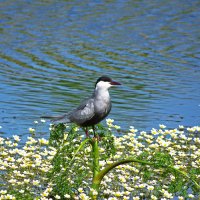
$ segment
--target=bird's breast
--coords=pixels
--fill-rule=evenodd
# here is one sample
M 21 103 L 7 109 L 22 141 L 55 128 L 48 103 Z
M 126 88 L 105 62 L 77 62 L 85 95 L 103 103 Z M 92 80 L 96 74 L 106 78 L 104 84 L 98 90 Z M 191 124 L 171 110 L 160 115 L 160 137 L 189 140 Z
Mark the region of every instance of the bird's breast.
M 95 114 L 103 116 L 107 114 L 110 110 L 111 104 L 110 100 L 104 101 L 106 100 L 98 100 L 100 101 L 95 101 L 94 110 L 95 108 Z

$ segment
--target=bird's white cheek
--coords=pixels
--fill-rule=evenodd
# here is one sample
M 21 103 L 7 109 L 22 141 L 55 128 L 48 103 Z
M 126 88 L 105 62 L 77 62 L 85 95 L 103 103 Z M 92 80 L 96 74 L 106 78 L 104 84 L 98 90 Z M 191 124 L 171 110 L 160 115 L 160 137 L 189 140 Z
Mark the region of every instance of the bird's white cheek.
M 101 81 L 97 84 L 97 88 L 106 88 L 104 89 L 109 88 L 112 86 L 109 82 L 108 82 Z

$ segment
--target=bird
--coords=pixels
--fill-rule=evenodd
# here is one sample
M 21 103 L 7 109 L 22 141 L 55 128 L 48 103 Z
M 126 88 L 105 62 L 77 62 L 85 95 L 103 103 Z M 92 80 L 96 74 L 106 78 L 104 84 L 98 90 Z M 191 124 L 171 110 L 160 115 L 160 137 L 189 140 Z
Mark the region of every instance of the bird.
M 94 135 L 94 137 L 96 136 L 95 129 L 95 125 L 97 124 L 106 118 L 110 112 L 112 107 L 111 100 L 109 92 L 109 88 L 113 86 L 121 85 L 119 82 L 113 81 L 110 77 L 106 76 L 102 76 L 97 79 L 95 86 L 93 94 L 88 98 L 82 101 L 78 107 L 67 113 L 60 116 L 43 116 L 40 118 L 49 119 L 50 119 L 53 124 L 57 124 L 62 123 L 64 124 L 69 123 L 74 123 L 81 127 L 85 130 L 86 137 L 89 137 L 88 132 L 88 127 L 92 127 Z

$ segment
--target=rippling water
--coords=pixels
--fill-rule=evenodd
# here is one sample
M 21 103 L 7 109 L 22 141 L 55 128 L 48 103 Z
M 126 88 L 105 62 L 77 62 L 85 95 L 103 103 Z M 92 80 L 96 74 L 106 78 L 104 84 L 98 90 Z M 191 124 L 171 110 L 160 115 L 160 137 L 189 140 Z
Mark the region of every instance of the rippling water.
M 17 134 L 28 134 L 27 128 L 33 126 L 33 121 L 38 120 L 40 115 L 49 114 L 61 114 L 78 105 L 81 99 L 89 96 L 92 91 L 97 78 L 103 74 L 110 76 L 117 81 L 121 82 L 123 86 L 110 90 L 113 102 L 113 107 L 110 117 L 115 119 L 116 123 L 124 128 L 132 125 L 139 129 L 148 130 L 163 123 L 170 127 L 174 127 L 180 124 L 188 126 L 199 124 L 200 114 L 200 68 L 199 64 L 200 52 L 200 2 L 196 0 L 152 1 L 112 0 L 102 1 L 34 0 L 1 0 L 0 5 L 1 34 L 0 41 L 0 120 L 1 130 L 8 135 Z

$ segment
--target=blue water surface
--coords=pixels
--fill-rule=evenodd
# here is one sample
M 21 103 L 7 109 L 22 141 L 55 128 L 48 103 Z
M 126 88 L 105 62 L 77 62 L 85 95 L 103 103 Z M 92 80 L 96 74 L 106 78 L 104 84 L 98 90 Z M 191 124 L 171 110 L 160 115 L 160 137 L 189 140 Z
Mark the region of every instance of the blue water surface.
M 125 129 L 131 125 L 140 130 L 149 130 L 153 127 L 157 128 L 159 124 L 164 124 L 171 129 L 180 125 L 188 126 L 199 125 L 200 115 L 200 14 L 200 1 L 196 0 L 152 1 L 113 0 L 103 1 L 94 1 L 88 0 L 84 1 L 24 0 L 1 0 L 0 5 L 1 24 L 0 31 L 1 35 L 0 40 L 0 119 L 1 132 L 8 136 L 15 134 L 27 136 L 29 127 L 35 127 L 33 121 L 40 120 L 40 116 L 45 114 L 63 114 L 79 104 L 80 100 L 90 95 L 93 91 L 96 80 L 100 75 L 107 75 L 122 83 L 123 85 L 110 91 L 113 103 L 113 107 L 109 117 L 115 119 L 116 124 Z M 45 126 L 39 130 L 43 136 L 48 137 L 49 127 Z

